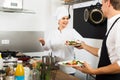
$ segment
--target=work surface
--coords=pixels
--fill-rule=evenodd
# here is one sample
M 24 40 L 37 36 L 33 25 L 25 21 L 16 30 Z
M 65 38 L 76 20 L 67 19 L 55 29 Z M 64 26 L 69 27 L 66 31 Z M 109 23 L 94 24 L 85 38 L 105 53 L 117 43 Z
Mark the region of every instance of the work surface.
M 58 70 L 54 70 L 52 74 L 52 78 L 53 76 L 52 80 L 80 80 L 80 79 L 74 76 L 70 75 L 67 74 L 62 71 Z

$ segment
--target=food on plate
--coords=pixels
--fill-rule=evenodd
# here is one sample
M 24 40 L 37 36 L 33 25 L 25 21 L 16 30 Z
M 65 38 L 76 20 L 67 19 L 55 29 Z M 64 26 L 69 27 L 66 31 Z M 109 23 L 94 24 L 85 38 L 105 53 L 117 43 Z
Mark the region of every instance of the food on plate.
M 66 41 L 67 46 L 68 45 L 75 46 L 80 46 L 82 44 L 78 41 Z
M 83 64 L 83 62 L 76 60 L 71 60 L 73 61 L 63 62 L 64 65 L 74 65 L 72 66 L 77 65 L 79 66 Z
M 73 45 L 77 44 L 76 41 L 69 41 L 69 45 Z

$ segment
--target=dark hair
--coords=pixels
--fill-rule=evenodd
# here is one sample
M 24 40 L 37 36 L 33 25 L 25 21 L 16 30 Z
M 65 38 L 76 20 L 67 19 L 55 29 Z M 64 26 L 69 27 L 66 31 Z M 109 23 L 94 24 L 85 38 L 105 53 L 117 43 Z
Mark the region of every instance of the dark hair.
M 120 10 L 120 0 L 110 0 L 110 2 L 115 10 Z M 105 2 L 109 0 L 104 0 Z
M 114 9 L 119 10 L 120 10 L 120 0 L 110 0 L 111 3 Z

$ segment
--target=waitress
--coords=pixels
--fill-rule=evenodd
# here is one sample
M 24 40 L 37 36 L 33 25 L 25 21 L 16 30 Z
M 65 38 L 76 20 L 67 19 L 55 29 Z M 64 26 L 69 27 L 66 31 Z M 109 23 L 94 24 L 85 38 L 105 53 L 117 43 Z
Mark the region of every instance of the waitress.
M 84 62 L 83 66 L 79 67 L 73 67 L 79 70 L 84 73 L 96 75 L 96 80 L 120 80 L 120 34 L 119 36 L 120 28 L 120 0 L 102 0 L 102 10 L 104 14 L 108 19 L 108 21 L 107 26 L 108 24 L 107 32 L 103 40 L 102 46 L 98 51 L 98 48 L 95 48 L 88 45 L 83 42 L 82 42 L 80 47 L 77 48 L 88 50 L 87 51 L 94 55 L 98 57 L 100 57 L 99 64 L 98 63 L 98 68 L 96 69 L 92 68 L 90 65 L 85 62 Z
M 58 24 L 57 29 L 51 31 L 45 34 L 45 38 L 44 39 L 42 38 L 39 39 L 40 43 L 43 45 L 44 50 L 52 50 L 52 55 L 57 57 L 58 59 L 58 61 L 71 60 L 75 59 L 74 58 L 74 47 L 72 46 L 66 46 L 65 44 L 67 40 L 83 40 L 83 38 L 75 29 L 71 28 L 69 28 L 68 23 L 69 23 L 69 19 L 71 19 L 67 16 L 69 15 L 67 10 L 65 6 L 60 6 L 62 7 L 57 8 L 55 16 L 57 23 Z M 76 70 L 74 68 L 68 67 L 60 66 L 60 69 L 64 71 L 66 73 L 70 74 L 74 74 Z

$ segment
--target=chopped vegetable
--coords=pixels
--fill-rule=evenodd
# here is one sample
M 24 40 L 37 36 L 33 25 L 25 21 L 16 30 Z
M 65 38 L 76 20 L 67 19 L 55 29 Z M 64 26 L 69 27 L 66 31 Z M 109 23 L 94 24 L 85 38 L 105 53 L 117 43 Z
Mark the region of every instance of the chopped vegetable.
M 77 60 L 71 60 L 73 61 L 63 63 L 63 64 L 68 65 L 79 65 L 83 64 L 83 63 Z
M 77 43 L 74 41 L 69 41 L 69 45 L 73 45 Z

